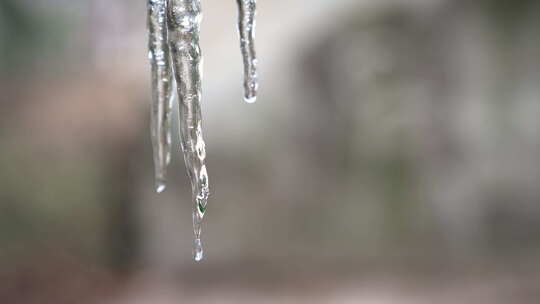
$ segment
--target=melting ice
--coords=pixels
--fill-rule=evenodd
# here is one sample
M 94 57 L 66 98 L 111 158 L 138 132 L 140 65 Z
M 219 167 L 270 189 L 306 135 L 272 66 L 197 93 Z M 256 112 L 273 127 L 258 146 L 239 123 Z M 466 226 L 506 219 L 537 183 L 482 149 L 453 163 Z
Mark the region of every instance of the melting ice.
M 194 259 L 199 262 L 203 257 L 203 249 L 201 239 L 201 224 L 206 211 L 209 192 L 208 176 L 205 162 L 206 152 L 202 129 L 201 105 L 202 93 L 202 55 L 199 43 L 200 27 L 202 19 L 201 0 L 148 0 L 149 56 L 151 67 L 152 90 L 151 131 L 154 158 L 156 191 L 161 192 L 166 188 L 167 168 L 171 158 L 171 119 L 172 105 L 176 95 L 179 105 L 179 115 L 180 141 L 186 168 L 191 183 L 193 207 L 192 217 L 195 237 L 194 242 Z M 258 88 L 256 67 L 257 63 L 254 43 L 256 0 L 237 0 L 239 11 L 239 20 L 238 25 L 241 50 L 244 66 L 244 99 L 250 103 L 255 102 Z

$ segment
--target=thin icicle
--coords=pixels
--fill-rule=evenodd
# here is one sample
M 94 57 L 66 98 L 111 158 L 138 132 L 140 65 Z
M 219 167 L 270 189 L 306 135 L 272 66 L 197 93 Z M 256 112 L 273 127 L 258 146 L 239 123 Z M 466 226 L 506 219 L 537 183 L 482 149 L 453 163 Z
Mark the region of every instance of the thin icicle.
M 202 16 L 200 0 L 168 0 L 168 27 L 169 31 L 168 35 L 179 99 L 179 108 L 181 144 L 184 155 L 185 163 L 192 187 L 192 195 L 194 207 L 193 212 L 193 223 L 195 236 L 194 247 L 194 259 L 200 261 L 203 257 L 201 238 L 201 225 L 206 209 L 209 192 L 208 177 L 205 162 L 205 143 L 202 135 L 201 112 L 201 98 L 202 56 L 199 44 L 199 35 Z
M 149 58 L 151 63 L 152 93 L 151 122 L 151 132 L 153 151 L 156 191 L 161 192 L 165 189 L 167 174 L 167 167 L 170 161 L 171 155 L 171 124 L 172 100 L 171 96 L 172 88 L 172 70 L 167 35 L 167 0 L 148 0 L 149 54 Z
M 237 0 L 239 11 L 239 18 L 238 27 L 240 38 L 241 51 L 243 59 L 244 69 L 244 98 L 246 102 L 251 103 L 255 102 L 257 97 L 258 84 L 257 75 L 257 60 L 254 41 L 255 35 L 255 30 L 256 22 L 255 18 L 256 12 L 256 0 Z

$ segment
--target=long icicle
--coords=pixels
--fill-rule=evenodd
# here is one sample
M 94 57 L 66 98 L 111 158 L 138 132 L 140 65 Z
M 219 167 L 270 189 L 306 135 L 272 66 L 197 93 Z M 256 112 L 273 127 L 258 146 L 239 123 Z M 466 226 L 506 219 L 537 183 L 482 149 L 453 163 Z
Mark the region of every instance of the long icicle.
M 152 107 L 151 108 L 151 134 L 153 150 L 156 192 L 161 192 L 166 188 L 167 168 L 171 158 L 171 138 L 172 86 L 172 70 L 167 35 L 167 0 L 148 0 L 149 57 L 151 64 Z
M 169 41 L 178 93 L 179 97 L 179 108 L 181 144 L 187 172 L 192 184 L 193 212 L 193 224 L 195 237 L 194 244 L 194 259 L 199 262 L 203 257 L 203 252 L 201 240 L 201 226 L 203 217 L 205 213 L 209 193 L 208 178 L 205 162 L 205 145 L 202 134 L 201 113 L 201 98 L 202 56 L 199 44 L 200 27 L 202 16 L 200 0 L 169 0 L 168 17 Z
M 257 74 L 257 60 L 254 41 L 255 39 L 255 32 L 256 22 L 255 18 L 256 12 L 256 0 L 237 0 L 239 12 L 238 30 L 239 31 L 241 51 L 243 59 L 244 69 L 244 100 L 249 103 L 255 103 L 257 96 L 258 85 Z

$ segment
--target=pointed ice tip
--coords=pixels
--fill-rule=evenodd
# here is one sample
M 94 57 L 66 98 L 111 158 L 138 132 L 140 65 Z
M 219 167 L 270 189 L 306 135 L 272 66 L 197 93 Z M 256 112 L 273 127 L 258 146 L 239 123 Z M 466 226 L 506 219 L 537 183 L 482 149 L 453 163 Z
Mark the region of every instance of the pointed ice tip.
M 165 183 L 159 182 L 157 183 L 156 184 L 156 191 L 157 193 L 161 193 L 165 190 L 166 186 Z
M 198 262 L 202 261 L 203 257 L 204 257 L 202 243 L 200 239 L 195 239 L 194 246 L 193 251 L 194 249 L 194 258 L 196 262 Z
M 256 96 L 245 96 L 244 99 L 246 103 L 252 104 L 256 102 L 257 98 Z

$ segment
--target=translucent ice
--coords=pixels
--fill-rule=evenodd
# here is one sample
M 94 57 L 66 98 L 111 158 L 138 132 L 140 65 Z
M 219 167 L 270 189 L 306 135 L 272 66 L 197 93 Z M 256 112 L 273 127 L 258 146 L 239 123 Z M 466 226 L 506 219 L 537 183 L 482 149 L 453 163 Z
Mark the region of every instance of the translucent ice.
M 161 192 L 165 189 L 166 183 L 167 167 L 170 161 L 171 155 L 171 121 L 172 101 L 171 97 L 172 85 L 172 73 L 167 34 L 167 5 L 166 0 L 149 0 L 148 5 L 149 51 L 149 59 L 151 64 L 152 94 L 151 121 L 151 134 L 153 149 L 156 191 Z
M 244 98 L 246 102 L 251 103 L 255 102 L 257 97 L 258 84 L 257 75 L 257 60 L 254 41 L 255 35 L 256 19 L 255 21 L 256 9 L 256 0 L 237 0 L 239 11 L 239 16 L 238 27 L 240 39 L 240 44 L 244 67 Z
M 195 260 L 202 260 L 202 246 L 200 241 L 202 220 L 205 213 L 209 193 L 208 178 L 205 162 L 206 152 L 202 132 L 201 108 L 202 86 L 202 56 L 199 44 L 200 27 L 202 16 L 200 0 L 169 0 L 168 15 L 168 35 L 179 100 L 179 109 L 181 146 L 183 151 L 186 168 L 191 181 L 193 205 L 193 222 L 196 244 L 200 249 L 195 249 Z
M 200 0 L 148 0 L 149 58 L 151 63 L 152 87 L 151 130 L 155 170 L 156 191 L 161 192 L 166 188 L 167 168 L 171 158 L 171 118 L 172 106 L 176 96 L 179 106 L 179 129 L 181 146 L 187 171 L 192 187 L 194 242 L 194 259 L 199 262 L 203 257 L 203 249 L 201 239 L 201 225 L 205 213 L 209 194 L 208 177 L 205 162 L 206 155 L 205 144 L 202 133 L 201 105 L 202 91 L 202 56 L 199 44 L 200 27 L 202 19 L 201 4 Z M 255 102 L 258 88 L 257 75 L 257 61 L 254 42 L 255 28 L 256 0 L 237 0 L 239 11 L 238 27 L 244 68 L 244 99 L 249 103 Z

